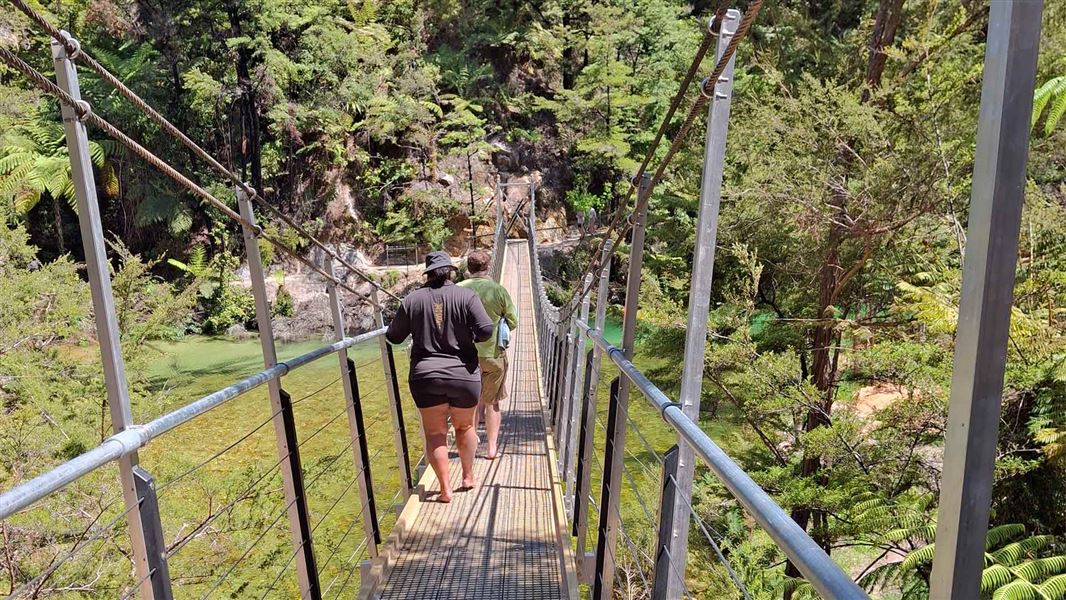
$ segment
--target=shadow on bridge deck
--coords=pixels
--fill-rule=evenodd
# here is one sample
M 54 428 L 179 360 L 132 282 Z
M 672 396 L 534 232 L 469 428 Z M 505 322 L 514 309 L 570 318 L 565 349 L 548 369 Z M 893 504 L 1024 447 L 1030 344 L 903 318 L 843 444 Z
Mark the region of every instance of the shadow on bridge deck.
M 456 493 L 452 504 L 439 504 L 424 496 L 440 489 L 432 470 L 428 470 L 420 482 L 421 494 L 412 495 L 383 553 L 384 560 L 360 594 L 362 598 L 440 600 L 485 598 L 515 600 L 577 598 L 576 576 L 558 490 L 553 451 L 545 426 L 546 420 L 538 383 L 528 247 L 520 241 L 508 245 L 503 281 L 515 300 L 520 320 L 510 351 L 510 398 L 505 402 L 500 444 L 503 456 L 495 461 L 484 460 L 484 443 L 479 449 L 475 470 L 481 485 L 473 490 Z M 460 477 L 458 461 L 454 454 L 451 473 L 457 488 Z

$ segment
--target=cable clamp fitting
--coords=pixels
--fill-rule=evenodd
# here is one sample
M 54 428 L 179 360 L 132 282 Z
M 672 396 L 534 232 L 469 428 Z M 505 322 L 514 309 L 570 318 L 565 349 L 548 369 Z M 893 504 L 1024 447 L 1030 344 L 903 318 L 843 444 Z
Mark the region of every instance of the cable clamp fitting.
M 61 42 L 67 54 L 67 59 L 74 60 L 82 54 L 81 43 L 66 31 L 61 31 L 60 33 L 62 37 Z
M 89 102 L 82 100 L 77 100 L 74 108 L 77 115 L 77 120 L 80 122 L 84 122 L 92 112 L 92 108 Z
M 706 98 L 710 99 L 714 99 L 714 89 L 715 85 L 710 83 L 712 78 L 708 77 L 703 79 L 699 85 L 700 94 Z M 711 86 L 708 88 L 709 84 Z
M 717 13 L 708 18 L 707 30 L 708 34 L 714 36 L 718 36 L 721 30 L 722 20 Z
M 674 407 L 681 408 L 680 404 L 676 402 L 670 402 L 663 405 L 660 411 L 661 418 L 666 421 L 665 413 L 669 408 Z

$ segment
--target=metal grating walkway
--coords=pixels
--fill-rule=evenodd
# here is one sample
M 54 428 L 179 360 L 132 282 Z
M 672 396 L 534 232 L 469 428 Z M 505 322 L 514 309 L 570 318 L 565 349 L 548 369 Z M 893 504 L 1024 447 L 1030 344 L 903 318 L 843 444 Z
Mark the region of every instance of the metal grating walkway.
M 560 544 L 553 479 L 541 399 L 537 382 L 536 357 L 528 246 L 523 242 L 510 242 L 502 281 L 511 293 L 519 313 L 519 327 L 513 335 L 509 381 L 511 396 L 505 404 L 499 446 L 504 455 L 496 461 L 484 460 L 484 443 L 479 449 L 475 467 L 480 486 L 469 492 L 457 492 L 451 504 L 411 500 L 419 505 L 409 531 L 398 544 L 398 552 L 380 590 L 380 599 L 458 600 L 486 598 L 496 600 L 546 600 L 568 598 L 566 551 Z M 428 491 L 440 489 L 430 469 L 421 481 Z M 451 475 L 457 488 L 461 477 L 458 459 L 453 453 Z

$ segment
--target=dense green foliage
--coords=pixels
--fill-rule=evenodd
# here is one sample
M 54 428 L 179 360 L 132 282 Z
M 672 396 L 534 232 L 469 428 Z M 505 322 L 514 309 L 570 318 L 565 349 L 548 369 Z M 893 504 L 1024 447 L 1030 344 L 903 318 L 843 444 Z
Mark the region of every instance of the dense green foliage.
M 890 599 L 927 597 L 969 201 L 988 2 L 965 0 L 768 0 L 738 57 L 716 260 L 701 423 L 873 595 Z M 321 236 L 375 257 L 386 243 L 461 251 L 490 222 L 492 189 L 497 181 L 525 177 L 538 183 L 538 207 L 558 215 L 617 209 L 699 41 L 712 3 L 674 0 L 436 0 L 41 2 L 40 7 L 128 85 L 284 211 Z M 4 489 L 92 446 L 109 431 L 85 285 L 77 266 L 82 250 L 57 104 L 0 66 L 0 480 Z M 985 595 L 996 598 L 1063 597 L 1066 486 L 1066 129 L 1066 3 L 1047 1 L 1032 124 L 1032 141 L 994 494 Z M 244 251 L 238 227 L 93 130 L 92 160 L 108 239 L 136 414 L 146 418 L 257 366 L 246 356 L 216 371 L 203 355 L 187 376 L 174 387 L 158 373 L 160 340 L 254 325 L 252 300 L 238 280 Z M 652 197 L 641 305 L 641 363 L 671 393 L 679 378 L 703 149 L 696 133 L 685 144 Z M 276 499 L 259 490 L 232 512 L 216 511 L 270 465 L 268 440 L 241 455 L 237 468 L 203 477 L 179 496 L 207 513 L 170 512 L 171 544 L 197 540 L 180 570 L 216 554 L 232 561 L 272 513 Z M 115 516 L 113 479 L 102 473 L 73 487 L 4 532 L 0 582 L 30 581 L 97 518 Z M 803 596 L 812 592 L 709 472 L 700 472 L 693 508 L 710 526 L 754 599 Z M 232 187 L 83 68 L 82 92 L 97 111 L 234 207 Z M 738 597 L 700 531 L 693 528 L 689 583 L 699 598 Z M 52 70 L 47 41 L 11 10 L 0 13 L 0 41 L 46 72 Z M 275 316 L 298 315 L 302 302 L 280 250 L 264 242 L 257 250 L 276 278 Z M 122 540 L 109 550 L 110 567 L 63 575 L 98 582 L 78 593 L 102 598 L 129 581 Z M 562 302 L 599 240 L 595 236 L 552 263 L 551 297 Z M 622 549 L 624 588 L 642 598 L 641 558 Z M 248 419 L 234 408 L 207 425 L 220 442 Z M 266 230 L 302 251 L 308 248 L 286 226 L 259 215 Z M 266 589 L 260 573 L 244 573 L 248 587 L 229 590 L 234 597 Z M 635 486 L 654 499 L 657 473 L 646 467 Z M 673 440 L 657 423 L 646 434 L 661 453 Z M 626 514 L 639 543 L 641 506 L 627 499 Z M 626 264 L 622 247 L 611 293 L 619 301 Z M 261 564 L 286 553 L 282 538 L 271 540 Z M 633 468 L 652 458 L 635 440 Z M 224 513 L 225 525 L 201 531 L 204 520 Z M 176 461 L 190 467 L 203 456 L 190 450 Z M 41 596 L 70 592 L 57 585 L 38 589 Z M 225 560 L 213 562 L 204 577 L 219 576 Z M 378 277 L 392 286 L 401 275 L 387 270 Z

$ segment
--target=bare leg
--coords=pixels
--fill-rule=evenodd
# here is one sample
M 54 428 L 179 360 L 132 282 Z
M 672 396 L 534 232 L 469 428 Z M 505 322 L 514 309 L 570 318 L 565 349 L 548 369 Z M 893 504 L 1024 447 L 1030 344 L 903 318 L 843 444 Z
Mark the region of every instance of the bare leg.
M 451 410 L 452 424 L 455 430 L 455 435 L 462 468 L 462 488 L 470 488 L 476 485 L 473 473 L 473 466 L 475 454 L 478 443 L 478 439 L 474 424 L 476 408 L 453 408 Z
M 486 428 L 487 456 L 490 460 L 498 457 L 498 450 L 497 445 L 502 416 L 500 409 L 499 402 L 488 405 L 483 404 L 480 406 L 484 409 Z
M 450 502 L 452 498 L 449 464 L 449 455 L 447 442 L 449 405 L 443 404 L 433 407 L 420 409 L 427 458 L 440 484 L 440 494 L 437 499 L 441 502 Z

